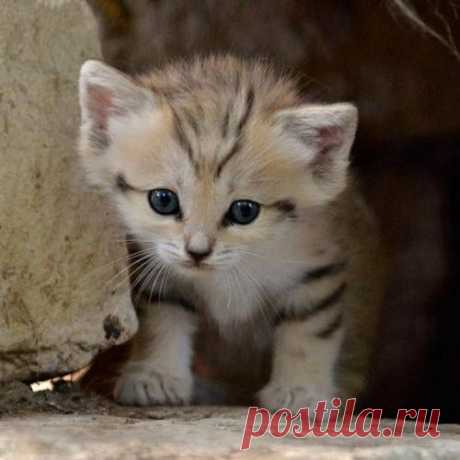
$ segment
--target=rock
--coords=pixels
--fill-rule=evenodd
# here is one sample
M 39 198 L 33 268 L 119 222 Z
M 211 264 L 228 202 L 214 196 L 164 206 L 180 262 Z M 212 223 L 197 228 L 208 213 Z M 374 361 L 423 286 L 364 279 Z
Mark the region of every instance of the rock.
M 80 64 L 86 59 L 99 56 L 95 23 L 82 2 L 65 2 L 58 8 L 50 8 L 51 2 L 3 0 L 0 22 L 0 237 L 0 381 L 15 379 L 31 380 L 64 373 L 86 366 L 99 350 L 125 341 L 136 332 L 137 320 L 130 299 L 126 272 L 116 275 L 126 266 L 126 251 L 112 212 L 94 192 L 84 191 L 75 148 L 79 118 L 77 82 Z
M 22 404 L 27 404 L 25 405 L 33 404 L 34 398 L 34 394 L 29 386 L 23 383 L 13 381 L 15 382 L 0 383 L 0 414 L 9 412 L 10 408 L 14 408 Z
M 267 436 L 255 440 L 249 450 L 242 452 L 240 448 L 246 411 L 241 408 L 222 408 L 197 407 L 172 409 L 158 408 L 145 410 L 124 408 L 116 415 L 78 414 L 49 415 L 45 414 L 31 414 L 26 417 L 7 417 L 0 420 L 0 460 L 26 459 L 31 460 L 91 460 L 160 459 L 169 460 L 187 458 L 206 460 L 232 459 L 261 460 L 297 459 L 302 460 L 452 460 L 460 459 L 460 431 L 458 427 L 441 426 L 441 439 L 416 438 L 408 431 L 402 439 L 332 438 L 328 437 L 299 439 L 288 438 L 277 439 Z

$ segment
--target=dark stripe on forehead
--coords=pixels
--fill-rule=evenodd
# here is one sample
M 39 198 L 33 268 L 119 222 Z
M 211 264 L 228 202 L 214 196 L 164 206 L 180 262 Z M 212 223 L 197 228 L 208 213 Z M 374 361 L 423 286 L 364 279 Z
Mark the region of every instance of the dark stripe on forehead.
M 184 115 L 187 120 L 187 122 L 191 128 L 193 130 L 194 134 L 198 136 L 200 131 L 200 127 L 198 121 L 198 120 L 193 114 L 188 111 L 186 111 L 185 110 Z
M 222 170 L 224 167 L 233 156 L 237 154 L 240 149 L 241 145 L 239 138 L 234 144 L 229 152 L 224 158 L 218 166 L 216 173 L 216 177 L 220 177 Z
M 236 136 L 239 137 L 250 116 L 253 107 L 255 96 L 254 89 L 250 88 L 247 93 L 245 110 L 239 122 L 237 127 Z
M 227 108 L 226 113 L 225 113 L 222 125 L 222 137 L 225 139 L 227 137 L 229 125 L 230 115 L 231 110 L 231 106 L 229 105 Z
M 218 166 L 216 172 L 216 177 L 219 177 L 225 165 L 240 151 L 241 147 L 241 135 L 243 130 L 249 119 L 254 103 L 255 96 L 254 89 L 250 88 L 248 91 L 246 98 L 244 111 L 242 116 L 238 123 L 235 134 L 235 142 L 230 150 L 223 159 Z M 228 125 L 227 114 L 229 118 L 230 109 L 228 109 L 224 120 L 225 126 L 225 130 L 223 130 L 223 134 L 227 134 Z
M 171 107 L 173 115 L 174 121 L 174 128 L 176 136 L 178 141 L 181 146 L 186 152 L 191 164 L 196 172 L 197 174 L 199 169 L 198 164 L 195 159 L 193 154 L 193 150 L 189 140 L 187 137 L 182 121 L 176 111 Z

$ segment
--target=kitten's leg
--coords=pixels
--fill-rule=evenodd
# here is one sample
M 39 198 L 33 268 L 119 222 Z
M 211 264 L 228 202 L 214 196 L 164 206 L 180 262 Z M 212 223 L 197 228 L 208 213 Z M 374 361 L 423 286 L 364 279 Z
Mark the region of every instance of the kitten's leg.
M 140 314 L 140 326 L 138 334 L 134 337 L 133 350 L 131 356 L 116 384 L 114 392 L 115 399 L 122 404 L 143 406 L 152 405 L 173 405 L 188 404 L 192 396 L 193 378 L 191 369 L 192 353 L 192 336 L 196 329 L 197 319 L 195 314 L 185 310 L 182 306 L 172 303 L 146 304 Z
M 340 396 L 339 390 L 336 385 L 334 373 L 344 334 L 344 327 L 342 323 L 342 314 L 340 301 L 320 311 L 311 313 L 305 320 L 287 320 L 278 325 L 275 332 L 273 356 L 273 367 L 270 382 L 259 392 L 259 401 L 261 405 L 273 410 L 285 407 L 295 411 L 302 407 L 314 408 L 319 400 L 329 400 L 336 396 Z

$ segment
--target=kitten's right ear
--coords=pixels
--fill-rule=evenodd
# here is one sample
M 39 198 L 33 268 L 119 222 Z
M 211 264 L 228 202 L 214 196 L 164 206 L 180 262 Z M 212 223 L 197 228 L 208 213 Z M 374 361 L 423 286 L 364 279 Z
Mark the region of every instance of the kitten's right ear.
M 131 78 L 115 69 L 99 61 L 90 60 L 84 63 L 81 68 L 79 86 L 81 114 L 81 131 L 82 141 L 85 146 L 85 150 L 90 150 L 94 153 L 102 153 L 110 143 L 111 135 L 111 120 L 125 116 L 131 113 L 137 113 L 154 106 L 154 95 L 146 89 L 135 84 Z

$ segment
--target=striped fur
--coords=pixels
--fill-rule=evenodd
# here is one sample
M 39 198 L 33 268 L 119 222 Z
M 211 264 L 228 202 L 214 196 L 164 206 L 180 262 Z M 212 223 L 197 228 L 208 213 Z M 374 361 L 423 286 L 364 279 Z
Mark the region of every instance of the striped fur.
M 270 408 L 312 406 L 320 399 L 342 394 L 345 389 L 336 375 L 337 365 L 348 356 L 346 345 L 360 319 L 356 312 L 374 310 L 378 295 L 369 274 L 374 273 L 363 261 L 366 254 L 376 254 L 375 229 L 348 177 L 349 154 L 356 128 L 356 109 L 350 104 L 317 105 L 305 103 L 298 94 L 295 81 L 279 74 L 264 63 L 241 61 L 231 57 L 215 57 L 173 65 L 133 80 L 98 62 L 83 65 L 80 83 L 82 118 L 80 153 L 91 180 L 111 196 L 138 248 L 132 259 L 132 281 L 143 308 L 142 327 L 131 359 L 117 385 L 115 395 L 121 403 L 148 404 L 177 404 L 192 401 L 191 343 L 202 319 L 230 344 L 248 343 L 248 350 L 273 350 L 272 378 L 259 393 L 260 402 Z M 167 188 L 178 194 L 181 210 L 175 218 L 158 215 L 148 206 L 147 193 L 154 188 Z M 242 199 L 260 203 L 259 217 L 250 225 L 229 225 L 228 212 L 233 201 Z M 191 252 L 207 254 L 198 266 L 189 256 Z M 362 373 L 357 384 L 351 385 L 355 392 L 362 383 Z M 93 141 L 103 136 L 105 143 Z

